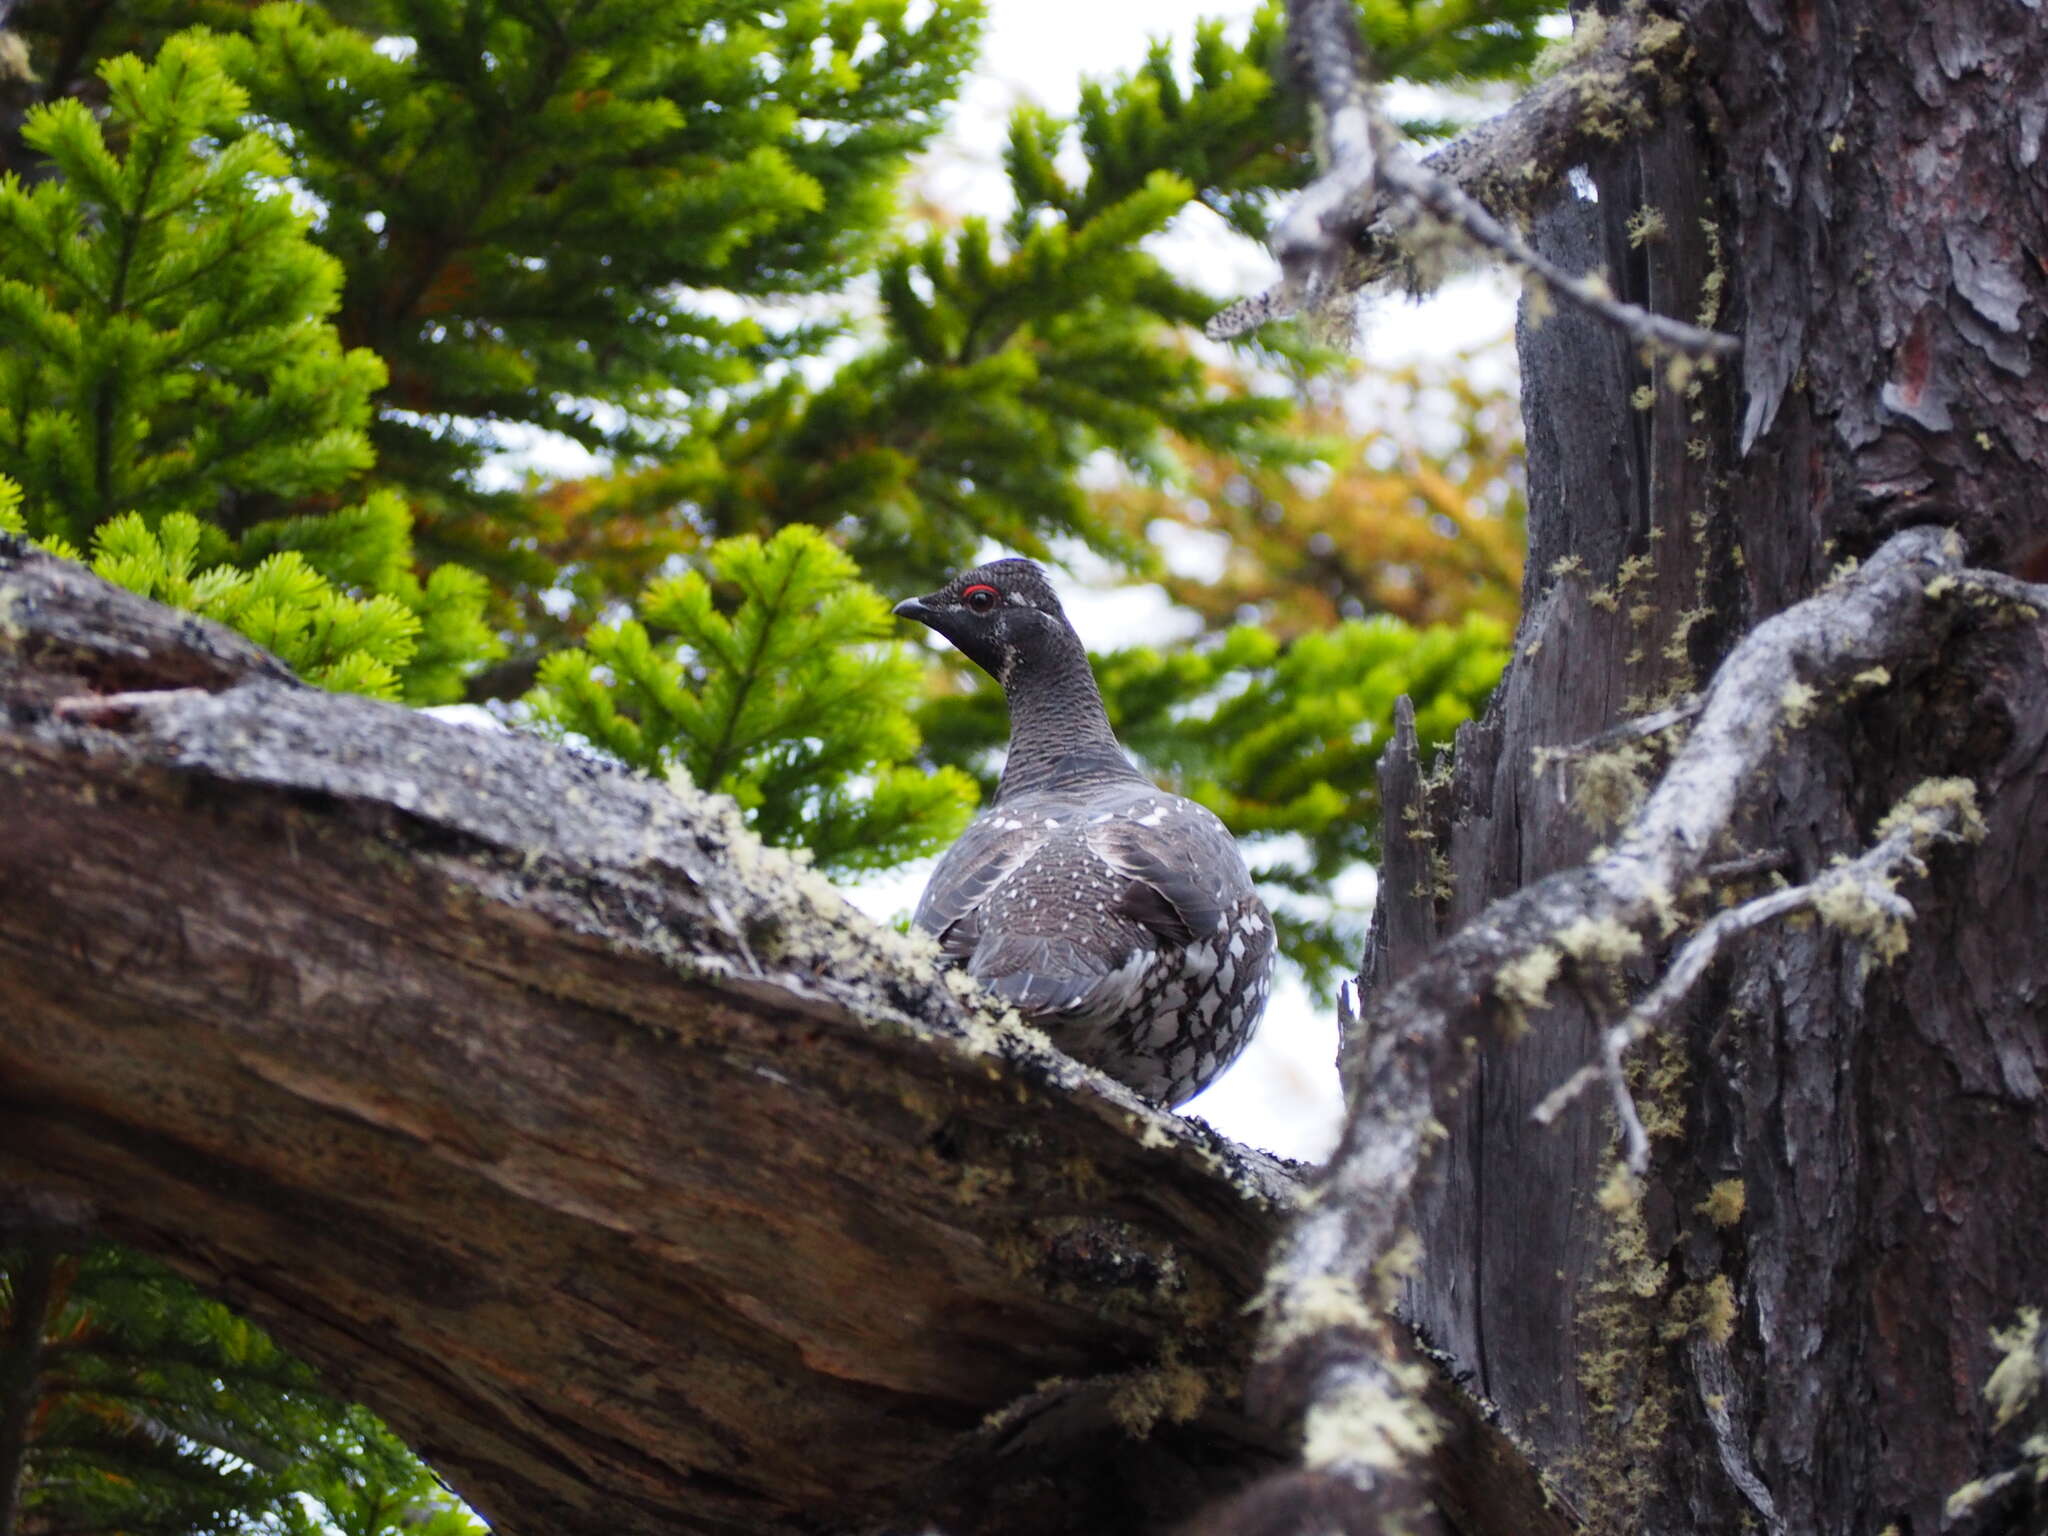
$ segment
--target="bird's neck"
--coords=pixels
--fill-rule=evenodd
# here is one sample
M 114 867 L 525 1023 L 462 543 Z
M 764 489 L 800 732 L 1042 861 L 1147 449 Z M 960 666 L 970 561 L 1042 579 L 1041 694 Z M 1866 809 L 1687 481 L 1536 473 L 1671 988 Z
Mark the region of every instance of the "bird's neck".
M 1115 738 L 1085 651 L 1078 638 L 1069 632 L 1053 645 L 1013 662 L 1002 680 L 1010 719 L 1010 741 L 996 802 L 1041 790 L 1139 777 Z

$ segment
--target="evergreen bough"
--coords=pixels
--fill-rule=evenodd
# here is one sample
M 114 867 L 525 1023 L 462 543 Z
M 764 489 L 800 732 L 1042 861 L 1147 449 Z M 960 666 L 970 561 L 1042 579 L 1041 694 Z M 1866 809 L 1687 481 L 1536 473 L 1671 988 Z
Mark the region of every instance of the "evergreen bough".
M 0 501 L 0 525 L 75 557 L 87 545 L 95 571 L 136 591 L 221 619 L 273 649 L 321 686 L 433 704 L 459 697 L 465 675 L 499 648 L 483 621 L 484 583 L 458 566 L 417 575 L 406 506 L 388 491 L 342 511 L 254 516 L 327 497 L 371 465 L 369 394 L 384 383 L 384 368 L 367 349 L 344 349 L 327 317 L 338 303 L 343 268 L 308 238 L 309 219 L 279 182 L 293 166 L 273 140 L 246 127 L 247 94 L 226 75 L 213 39 L 197 31 L 172 36 L 149 65 L 128 54 L 104 62 L 105 120 L 69 98 L 30 111 L 21 140 L 48 158 L 50 175 L 33 185 L 0 176 L 0 466 L 11 488 Z
M 283 1530 L 295 1536 L 321 1536 L 338 1528 L 352 1536 L 482 1536 L 485 1527 L 372 1415 L 321 1393 L 310 1368 L 281 1350 L 264 1332 L 145 1256 L 107 1243 L 79 1249 L 33 1245 L 0 1248 L 0 1335 L 18 1352 L 29 1337 L 37 1341 L 26 1381 L 7 1370 L 8 1391 L 28 1394 L 33 1435 L 23 1444 L 0 1443 L 21 1462 L 0 1467 L 8 1491 L 20 1490 L 12 1528 L 88 1536 L 143 1532 L 238 1536 Z
M 529 701 L 538 720 L 555 731 L 580 736 L 645 771 L 680 775 L 703 788 L 733 796 L 764 840 L 809 852 L 823 869 L 847 873 L 884 868 L 940 848 L 963 829 L 977 799 L 973 781 L 959 769 L 901 766 L 921 745 L 910 708 L 921 691 L 923 668 L 893 637 L 897 626 L 885 598 L 861 582 L 850 558 L 815 530 L 797 525 L 764 542 L 748 536 L 719 541 L 709 552 L 709 574 L 695 570 L 654 583 L 637 604 L 637 618 L 591 628 L 584 646 L 547 657 Z

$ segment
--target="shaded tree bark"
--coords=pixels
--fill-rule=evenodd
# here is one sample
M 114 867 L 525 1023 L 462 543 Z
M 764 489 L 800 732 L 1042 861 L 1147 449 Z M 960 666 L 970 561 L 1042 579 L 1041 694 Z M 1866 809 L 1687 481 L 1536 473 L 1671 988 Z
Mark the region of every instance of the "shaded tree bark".
M 1879 817 L 1925 779 L 1973 779 L 1989 828 L 1976 849 L 1939 855 L 1904 891 L 1916 912 L 1907 951 L 1888 964 L 1833 922 L 1776 923 L 1739 942 L 1634 1064 L 1634 1097 L 1654 1135 L 1650 1176 L 1635 1190 L 1613 1180 L 1615 1125 L 1591 1094 L 1548 1129 L 1531 1121 L 1538 1103 L 1599 1052 L 1599 1035 L 1712 907 L 1694 907 L 1620 968 L 1568 963 L 1522 1039 L 1482 997 L 1519 955 L 1496 901 L 1587 866 L 1690 728 L 1683 717 L 1636 743 L 1601 735 L 1698 690 L 1741 639 L 1912 524 L 1946 524 L 1980 566 L 2027 570 L 2048 530 L 2040 467 L 2048 461 L 2048 166 L 2043 160 L 2048 36 L 2032 7 L 1697 3 L 1676 5 L 1693 54 L 1669 105 L 1625 145 L 1583 152 L 1597 201 L 1561 192 L 1539 211 L 1536 243 L 1567 268 L 1605 270 L 1621 298 L 1739 335 L 1741 363 L 1716 375 L 1667 366 L 1581 313 L 1526 313 L 1520 333 L 1530 457 L 1530 574 L 1517 658 L 1489 714 L 1434 774 L 1400 743 L 1383 768 L 1390 842 L 1365 989 L 1370 1002 L 1430 995 L 1456 946 L 1503 934 L 1429 1081 L 1446 1133 L 1409 1212 L 1422 1245 L 1404 1307 L 1426 1336 L 1463 1365 L 1595 1529 L 1831 1532 L 2030 1528 L 2014 1502 L 1974 1509 L 1966 1489 L 2019 1454 L 1982 1390 L 2008 1348 L 1993 1335 L 2047 1295 L 2048 1073 L 2048 653 L 2038 607 L 2010 627 L 1944 632 L 1851 685 L 1784 699 L 1784 735 L 1710 859 L 1749 871 L 1727 898 L 1814 879 L 1868 845 Z M 1277 1399 L 1312 1419 L 1342 1395 L 1324 1348 L 1279 1353 Z M 1397 1047 L 1365 1037 L 1346 1059 L 1355 1116 L 1386 1112 Z M 1355 1118 L 1347 1148 L 1354 1164 L 1385 1140 Z

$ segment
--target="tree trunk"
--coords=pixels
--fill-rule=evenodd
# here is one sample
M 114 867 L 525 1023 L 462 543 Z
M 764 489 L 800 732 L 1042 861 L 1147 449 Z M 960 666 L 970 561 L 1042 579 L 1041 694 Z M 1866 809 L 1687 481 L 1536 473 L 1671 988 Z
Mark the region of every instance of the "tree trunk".
M 1872 677 L 1787 738 L 1720 858 L 1757 854 L 1771 876 L 1799 884 L 1869 843 L 1875 819 L 1924 778 L 1974 778 L 1990 834 L 1913 884 L 1910 948 L 1887 966 L 1828 923 L 1768 926 L 1721 961 L 1638 1062 L 1634 1086 L 1656 1153 L 1639 1200 L 1599 1199 L 1613 1159 L 1611 1115 L 1588 1094 L 1549 1129 L 1531 1122 L 1538 1101 L 1594 1056 L 1616 1000 L 1597 984 L 1553 996 L 1525 1040 L 1486 1044 L 1414 1214 L 1426 1255 L 1407 1292 L 1413 1322 L 1462 1364 L 1600 1531 L 1936 1532 L 1948 1497 L 2008 1454 L 1981 1390 L 2000 1357 L 1991 1332 L 2048 1298 L 2048 668 L 2040 625 L 1976 636 Z M 2015 569 L 2048 534 L 2048 141 L 2048 35 L 2037 7 L 1987 0 L 1951 6 L 1681 3 L 1696 59 L 1655 127 L 1589 163 L 1597 203 L 1563 191 L 1537 220 L 1536 244 L 1572 269 L 1605 268 L 1623 298 L 1740 335 L 1740 366 L 1703 379 L 1648 366 L 1613 332 L 1569 310 L 1521 324 L 1531 508 L 1527 613 L 1514 666 L 1486 721 L 1462 734 L 1449 780 L 1428 781 L 1410 755 L 1384 767 L 1390 846 L 1367 983 L 1382 992 L 1496 899 L 1583 862 L 1611 832 L 1597 812 L 1663 761 L 1596 752 L 1556 767 L 1537 751 L 1580 742 L 1699 688 L 1741 636 L 1913 523 L 1956 527 L 1977 564 Z M 1659 967 L 1636 960 L 1636 991 Z

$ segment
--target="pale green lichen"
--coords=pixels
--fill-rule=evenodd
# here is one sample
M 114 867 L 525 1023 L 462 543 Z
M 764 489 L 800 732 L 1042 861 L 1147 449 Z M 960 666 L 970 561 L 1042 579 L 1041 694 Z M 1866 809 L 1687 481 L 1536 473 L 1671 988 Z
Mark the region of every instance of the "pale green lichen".
M 1842 868 L 1817 880 L 1811 906 L 1822 923 L 1863 941 L 1877 960 L 1888 964 L 1906 952 L 1909 942 L 1905 918 L 1909 910 L 1885 899 L 1895 891 L 1896 878 L 1883 874 L 1855 875 Z M 1928 779 L 1910 790 L 1878 824 L 1879 838 L 1888 840 L 1904 830 L 1911 853 L 1917 858 L 1945 836 L 1978 841 L 1987 829 L 1977 806 L 1975 784 L 1966 778 Z
M 1171 1148 L 1177 1144 L 1177 1140 L 1162 1120 L 1155 1117 L 1146 1117 L 1139 1129 L 1139 1143 L 1142 1148 L 1157 1150 Z
M 1161 1420 L 1175 1424 L 1189 1423 L 1200 1414 L 1209 1399 L 1210 1385 L 1201 1372 L 1171 1358 L 1169 1345 L 1169 1358 L 1158 1367 L 1129 1374 L 1113 1389 L 1106 1404 L 1111 1417 L 1132 1439 L 1146 1439 Z
M 1992 1345 L 2003 1353 L 1986 1382 L 1983 1393 L 1993 1410 L 1993 1432 L 2002 1430 L 2042 1396 L 2043 1376 L 2042 1316 L 2037 1308 L 2021 1308 L 2014 1328 L 1990 1330 Z M 1954 1491 L 1947 1500 L 1945 1514 L 1952 1523 L 2024 1479 L 2038 1487 L 2048 1486 L 2048 1429 L 2037 1429 L 2020 1443 L 2018 1464 L 1989 1477 L 1972 1480 Z
M 1795 728 L 1802 726 L 1811 718 L 1819 696 L 1814 689 L 1796 680 L 1786 683 L 1779 696 L 1779 704 L 1787 724 Z
M 1690 685 L 1690 648 L 1689 639 L 1691 630 L 1711 616 L 1711 609 L 1703 605 L 1683 610 L 1678 614 L 1671 634 L 1663 649 L 1664 659 L 1687 670 L 1686 687 Z
M 1746 1204 L 1746 1186 L 1743 1179 L 1734 1178 L 1717 1182 L 1695 1209 L 1718 1228 L 1734 1227 L 1741 1220 Z
M 1634 813 L 1646 792 L 1645 773 L 1652 761 L 1651 750 L 1641 742 L 1629 742 L 1606 751 L 1590 753 L 1578 763 L 1573 773 L 1572 802 L 1574 809 L 1595 831 L 1621 825 Z
M 1649 1050 L 1631 1055 L 1626 1061 L 1624 1072 L 1644 1132 L 1652 1141 L 1683 1138 L 1685 1127 L 1686 1101 L 1685 1084 L 1690 1068 L 1685 1041 L 1678 1032 L 1655 1032 L 1651 1037 Z M 1603 1199 L 1618 1195 L 1617 1189 L 1603 1190 Z
M 1666 1319 L 1660 1330 L 1660 1337 L 1669 1343 L 1696 1334 L 1717 1345 L 1726 1345 L 1732 1338 L 1739 1311 L 1731 1282 L 1726 1275 L 1716 1274 L 1699 1285 L 1684 1286 L 1674 1292 L 1666 1308 Z
M 1589 8 L 1574 14 L 1572 31 L 1567 35 L 1547 43 L 1529 66 L 1532 80 L 1549 79 L 1581 64 L 1596 51 L 1605 38 L 1609 22 L 1604 13 Z
M 1873 955 L 1886 965 L 1906 952 L 1909 942 L 1904 921 L 1878 899 L 1893 892 L 1896 883 L 1891 877 L 1872 874 L 1860 878 L 1846 871 L 1828 876 L 1816 882 L 1811 907 L 1824 924 L 1865 943 Z
M 2042 1387 L 2041 1335 L 2042 1319 L 2038 1308 L 2021 1308 L 2016 1326 L 2006 1330 L 1991 1330 L 1992 1345 L 2004 1353 L 1987 1380 L 1983 1393 L 1994 1412 L 1994 1429 L 2002 1429 L 2035 1399 Z
M 1662 211 L 1651 205 L 1642 205 L 1626 220 L 1625 229 L 1631 248 L 1638 248 L 1649 242 L 1661 239 L 1668 233 L 1668 224 Z
M 1659 1301 L 1668 1279 L 1664 1263 L 1652 1256 L 1640 1188 L 1617 1160 L 1596 1198 L 1610 1220 L 1598 1271 L 1585 1290 L 1577 1321 L 1579 1335 L 1590 1343 L 1578 1356 L 1576 1374 L 1586 1402 L 1587 1443 L 1579 1468 L 1602 1513 L 1593 1529 L 1615 1533 L 1637 1529 L 1635 1517 L 1656 1489 L 1658 1456 L 1670 1431 L 1676 1391 L 1670 1379 L 1658 1332 L 1669 1316 Z
M 1599 1208 L 1611 1215 L 1621 1216 L 1639 1203 L 1641 1192 L 1638 1183 L 1625 1164 L 1617 1160 L 1611 1167 L 1595 1195 L 1595 1201 Z
M 1702 217 L 1698 223 L 1708 243 L 1709 268 L 1702 281 L 1700 306 L 1695 318 L 1700 328 L 1711 330 L 1719 320 L 1727 277 L 1720 233 L 1716 222 Z
M 1392 1309 L 1398 1300 L 1406 1280 L 1424 1255 L 1420 1237 L 1411 1229 L 1404 1229 L 1391 1245 L 1373 1264 L 1370 1271 L 1374 1291 L 1383 1307 Z M 1440 1137 L 1446 1133 L 1441 1125 L 1433 1121 L 1432 1125 Z
M 1351 1277 L 1319 1274 L 1304 1278 L 1286 1290 L 1284 1308 L 1273 1303 L 1277 1277 L 1269 1275 L 1266 1288 L 1246 1310 L 1272 1310 L 1260 1344 L 1260 1358 L 1271 1358 L 1303 1339 L 1331 1328 L 1373 1329 L 1380 1319 Z
M 1557 947 L 1576 961 L 1600 964 L 1618 964 L 1641 953 L 1643 949 L 1642 937 L 1632 929 L 1611 918 L 1581 917 L 1559 929 L 1553 941 Z
M 1407 1467 L 1433 1450 L 1441 1436 L 1441 1426 L 1419 1397 L 1430 1381 L 1428 1368 L 1416 1362 L 1400 1362 L 1387 1367 L 1398 1390 L 1390 1392 L 1372 1381 L 1357 1380 L 1315 1403 L 1303 1419 L 1301 1462 L 1305 1468 L 1356 1467 L 1391 1473 Z
M 1978 806 L 1976 787 L 1972 780 L 1961 776 L 1924 780 L 1912 788 L 1877 825 L 1880 838 L 1886 837 L 1903 825 L 1909 825 L 1915 849 L 1922 849 L 1949 830 L 1970 843 L 1980 841 L 1988 831 Z
M 1549 988 L 1560 972 L 1562 961 L 1559 951 L 1547 945 L 1538 945 L 1497 967 L 1493 980 L 1493 989 L 1496 996 L 1506 1003 L 1517 1020 L 1542 1007 Z

